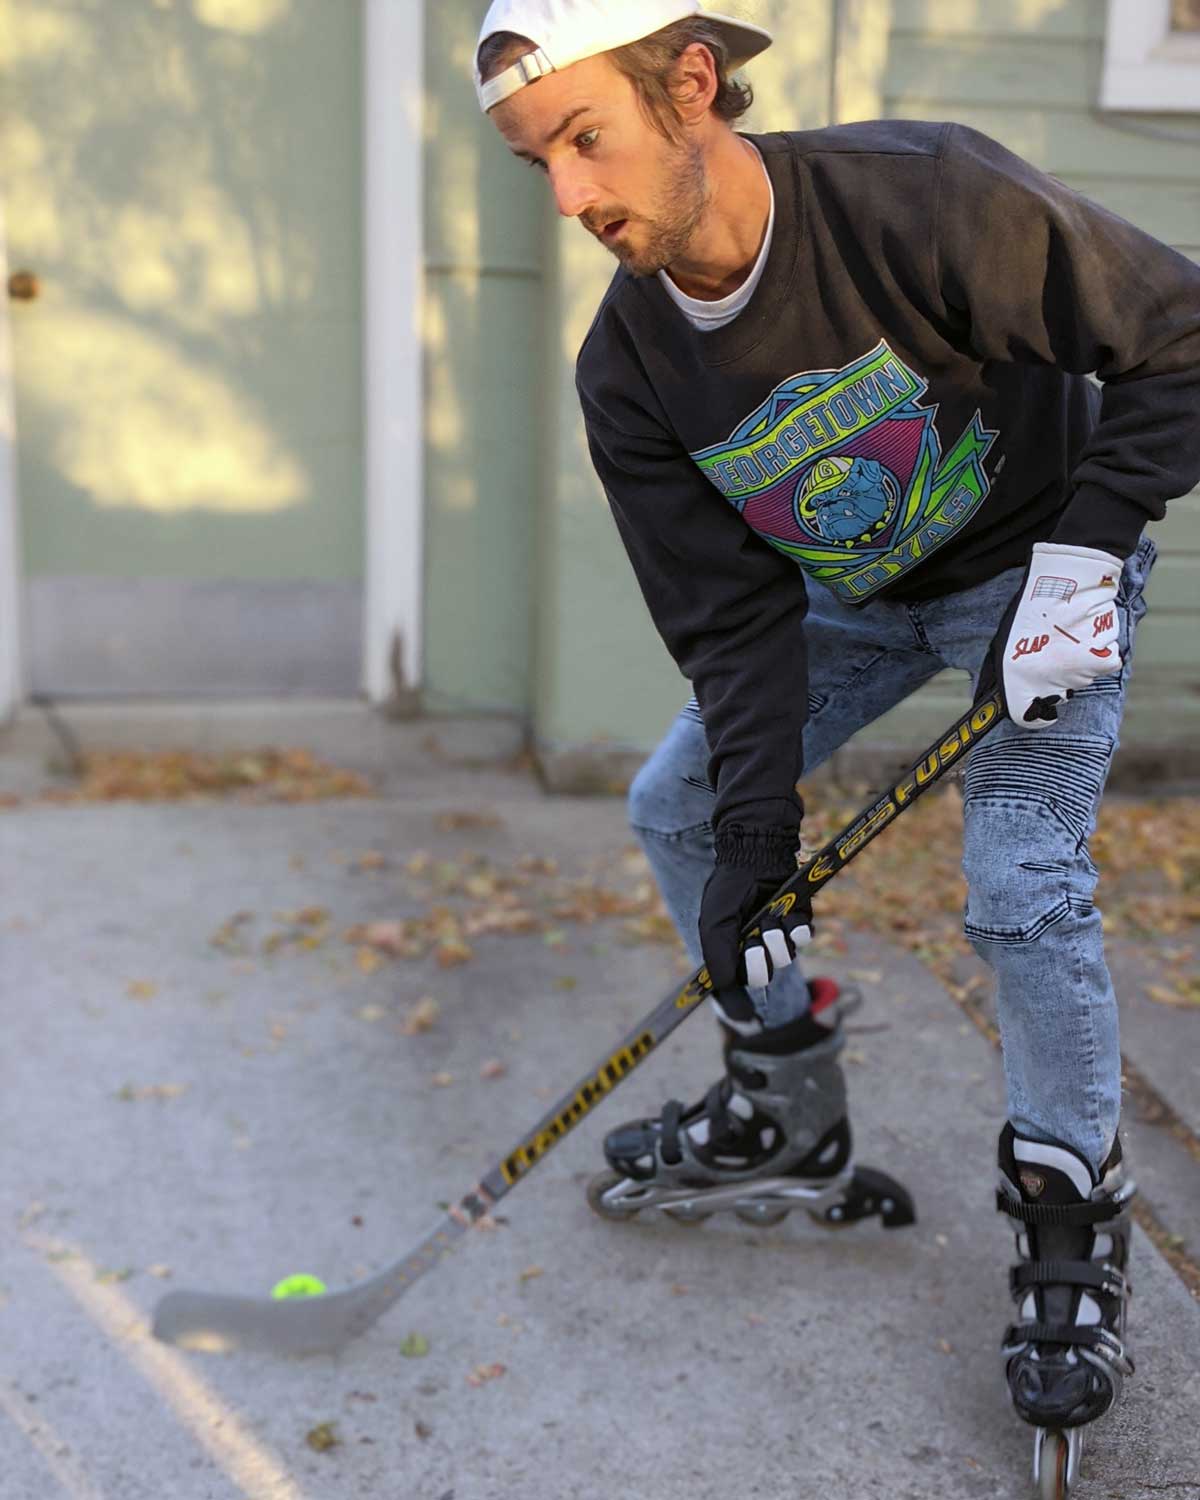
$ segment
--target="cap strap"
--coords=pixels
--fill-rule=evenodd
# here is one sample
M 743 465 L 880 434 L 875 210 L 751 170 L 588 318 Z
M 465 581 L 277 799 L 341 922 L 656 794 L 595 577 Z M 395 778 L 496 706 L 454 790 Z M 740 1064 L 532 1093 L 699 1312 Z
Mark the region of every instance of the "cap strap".
M 553 65 L 540 48 L 519 58 L 512 66 L 480 86 L 480 99 L 485 113 L 525 86 L 555 70 Z

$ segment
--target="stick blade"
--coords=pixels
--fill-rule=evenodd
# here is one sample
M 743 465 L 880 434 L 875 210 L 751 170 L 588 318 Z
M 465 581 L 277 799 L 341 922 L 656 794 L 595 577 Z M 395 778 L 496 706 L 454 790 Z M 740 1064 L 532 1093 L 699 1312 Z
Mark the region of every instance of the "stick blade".
M 202 1352 L 223 1353 L 252 1348 L 290 1356 L 335 1352 L 370 1327 L 398 1298 L 406 1287 L 388 1272 L 360 1285 L 336 1292 L 312 1296 L 274 1299 L 178 1290 L 166 1294 L 155 1307 L 152 1330 L 155 1337 L 165 1343 Z

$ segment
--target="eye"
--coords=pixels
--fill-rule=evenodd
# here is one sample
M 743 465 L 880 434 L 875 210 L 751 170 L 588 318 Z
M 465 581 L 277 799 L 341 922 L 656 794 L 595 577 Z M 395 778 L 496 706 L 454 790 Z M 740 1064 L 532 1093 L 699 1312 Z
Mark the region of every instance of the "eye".
M 586 150 L 592 148 L 597 143 L 600 133 L 598 128 L 592 128 L 579 134 L 575 139 L 575 145 L 580 149 Z
M 544 172 L 547 170 L 545 161 L 540 159 L 529 157 L 523 158 L 523 160 L 528 167 Z

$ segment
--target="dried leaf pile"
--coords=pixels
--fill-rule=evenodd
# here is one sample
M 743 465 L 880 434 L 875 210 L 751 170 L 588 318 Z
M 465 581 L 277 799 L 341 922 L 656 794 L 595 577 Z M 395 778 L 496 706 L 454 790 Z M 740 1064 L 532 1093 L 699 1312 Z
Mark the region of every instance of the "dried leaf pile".
M 630 943 L 653 941 L 678 945 L 677 937 L 664 909 L 642 853 L 629 849 L 601 869 L 597 864 L 594 878 L 562 879 L 556 860 L 528 854 L 507 865 L 495 863 L 487 855 L 467 851 L 454 860 L 440 860 L 421 850 L 401 864 L 409 896 L 424 908 L 419 915 L 360 924 L 345 930 L 344 940 L 358 949 L 361 969 L 369 971 L 362 959 L 364 952 L 402 960 L 433 958 L 440 968 L 450 968 L 473 961 L 478 940 L 494 936 L 540 936 L 545 946 L 562 951 L 570 944 L 567 924 L 588 926 L 607 919 L 620 919 L 619 937 Z
M 394 961 L 431 960 L 446 969 L 473 962 L 479 943 L 505 936 L 535 937 L 555 952 L 567 954 L 579 928 L 607 924 L 602 939 L 626 944 L 665 943 L 673 949 L 679 973 L 690 967 L 640 849 L 632 846 L 588 863 L 584 878 L 564 878 L 555 859 L 530 853 L 506 864 L 469 849 L 450 860 L 422 851 L 390 859 L 373 852 L 349 862 L 350 872 L 383 871 L 403 890 L 410 915 L 357 924 L 340 933 L 362 974 L 371 975 Z M 904 813 L 817 901 L 816 952 L 846 952 L 851 929 L 870 931 L 906 948 L 960 992 L 963 963 L 975 961 L 960 929 L 966 893 L 961 867 L 963 814 L 960 791 L 953 784 Z M 1195 943 L 1200 924 L 1200 799 L 1108 799 L 1091 850 L 1102 871 L 1098 897 L 1106 931 L 1145 956 L 1149 998 L 1174 1006 L 1200 1005 Z M 334 938 L 334 917 L 322 907 L 275 913 L 280 929 L 258 940 L 249 931 L 254 915 L 237 912 L 211 939 L 232 954 L 311 950 Z M 850 821 L 866 796 L 855 791 L 832 796 L 823 788 L 804 823 L 806 852 L 817 849 Z M 402 1028 L 410 1035 L 428 1029 L 436 1020 L 436 1002 L 426 997 L 411 1011 Z M 439 829 L 494 826 L 486 814 L 441 815 Z M 572 991 L 579 981 L 569 974 L 555 979 L 555 987 Z M 977 972 L 968 985 L 972 992 L 986 983 Z
M 1097 895 L 1106 934 L 1130 944 L 1163 979 L 1146 987 L 1151 999 L 1177 1006 L 1200 1005 L 1196 942 L 1200 915 L 1200 800 L 1188 798 L 1156 801 L 1111 796 L 1104 804 L 1090 851 L 1101 872 Z M 870 930 L 908 949 L 950 983 L 962 960 L 972 954 L 960 929 L 967 888 L 961 870 L 963 814 L 960 791 L 954 785 L 928 796 L 881 835 L 817 900 L 817 950 L 843 950 L 847 928 Z M 813 850 L 845 825 L 861 802 L 814 796 L 804 827 L 805 849 Z
M 0 805 L 14 807 L 27 800 L 69 805 L 116 801 L 171 802 L 230 797 L 240 801 L 306 803 L 346 797 L 368 797 L 375 794 L 370 782 L 360 774 L 328 765 L 306 749 L 266 748 L 257 750 L 211 754 L 180 750 L 153 752 L 130 750 L 90 751 L 80 753 L 78 782 L 70 787 L 48 790 L 28 800 L 10 796 L 0 799 Z

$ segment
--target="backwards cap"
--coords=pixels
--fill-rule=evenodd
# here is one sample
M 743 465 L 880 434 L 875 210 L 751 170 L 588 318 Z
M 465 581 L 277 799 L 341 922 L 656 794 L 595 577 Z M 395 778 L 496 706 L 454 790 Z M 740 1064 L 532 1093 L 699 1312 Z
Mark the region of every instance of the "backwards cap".
M 731 68 L 738 68 L 770 46 L 773 36 L 761 27 L 703 9 L 699 0 L 494 0 L 484 21 L 476 51 L 487 38 L 499 32 L 510 32 L 528 38 L 537 48 L 485 84 L 475 64 L 475 82 L 480 104 L 485 113 L 526 85 L 551 72 L 566 68 L 584 59 L 636 42 L 679 20 L 700 16 L 717 26 L 728 48 Z

